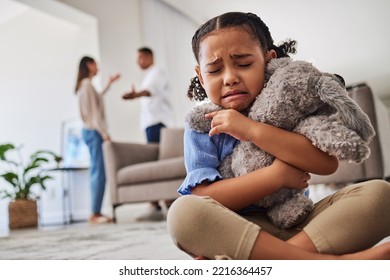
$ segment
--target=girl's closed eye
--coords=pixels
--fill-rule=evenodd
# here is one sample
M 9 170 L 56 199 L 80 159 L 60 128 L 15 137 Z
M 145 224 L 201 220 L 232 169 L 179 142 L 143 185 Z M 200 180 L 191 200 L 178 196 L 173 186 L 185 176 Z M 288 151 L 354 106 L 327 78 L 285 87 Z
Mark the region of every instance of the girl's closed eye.
M 249 67 L 254 63 L 239 63 L 238 66 L 244 68 Z
M 241 57 L 235 60 L 235 62 L 236 66 L 241 67 L 243 68 L 252 66 L 255 62 L 251 57 Z
M 212 74 L 217 73 L 222 70 L 220 69 L 222 68 L 216 68 L 214 69 L 209 69 L 208 68 L 207 73 Z
M 253 65 L 253 62 L 239 62 L 235 64 L 237 65 L 236 66 L 240 68 L 248 68 Z M 220 67 L 216 68 L 211 68 L 207 70 L 207 73 L 212 74 L 220 72 L 223 69 Z

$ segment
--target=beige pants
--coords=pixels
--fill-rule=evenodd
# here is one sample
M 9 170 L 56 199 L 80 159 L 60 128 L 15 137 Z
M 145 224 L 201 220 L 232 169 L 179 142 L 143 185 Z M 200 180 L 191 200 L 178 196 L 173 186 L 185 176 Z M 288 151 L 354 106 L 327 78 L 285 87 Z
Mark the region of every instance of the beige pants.
M 168 212 L 168 225 L 169 231 L 176 245 L 182 250 L 193 256 L 203 256 L 213 259 L 217 256 L 227 256 L 234 259 L 248 259 L 255 241 L 261 229 L 281 239 L 286 240 L 303 230 L 307 233 L 320 253 L 341 254 L 359 251 L 373 246 L 384 238 L 390 235 L 390 184 L 381 180 L 372 180 L 343 188 L 315 204 L 314 210 L 303 222 L 294 228 L 286 230 L 278 229 L 269 222 L 265 213 L 252 213 L 248 215 L 242 216 L 228 209 L 211 198 L 192 195 L 182 196 L 173 203 Z

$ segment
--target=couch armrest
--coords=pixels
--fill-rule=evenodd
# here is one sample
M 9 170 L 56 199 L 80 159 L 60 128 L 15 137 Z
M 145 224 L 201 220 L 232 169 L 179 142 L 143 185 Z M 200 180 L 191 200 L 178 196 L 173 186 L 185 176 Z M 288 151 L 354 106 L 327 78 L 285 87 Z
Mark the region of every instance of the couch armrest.
M 184 156 L 184 143 L 183 139 L 184 135 L 184 128 L 163 128 L 161 129 L 159 157 L 158 155 L 158 157 L 160 160 Z
M 119 142 L 105 141 L 103 145 L 104 161 L 105 167 L 105 171 L 107 183 L 110 191 L 111 199 L 113 205 L 117 204 L 118 200 L 117 193 L 117 173 L 120 168 L 130 165 L 138 163 L 152 161 L 157 160 L 159 148 L 158 144 L 147 144 L 125 143 Z
M 390 135 L 390 123 L 389 114 L 388 110 L 383 102 L 376 96 L 375 102 L 377 121 L 378 128 L 377 132 L 381 146 L 382 153 L 383 157 L 384 171 L 384 178 L 390 178 L 390 147 L 389 143 Z
M 159 147 L 158 144 L 145 144 L 129 143 L 119 142 L 105 141 L 103 145 L 105 160 L 109 165 L 114 166 L 116 170 L 128 165 L 144 162 L 157 160 Z

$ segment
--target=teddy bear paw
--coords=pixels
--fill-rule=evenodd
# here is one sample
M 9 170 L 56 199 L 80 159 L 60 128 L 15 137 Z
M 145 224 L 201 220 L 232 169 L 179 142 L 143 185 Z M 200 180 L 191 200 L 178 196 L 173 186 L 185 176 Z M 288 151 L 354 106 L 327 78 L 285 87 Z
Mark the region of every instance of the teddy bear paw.
M 313 209 L 313 202 L 307 197 L 302 194 L 294 196 L 290 199 L 282 203 L 276 205 L 268 209 L 267 215 L 273 224 L 278 227 L 282 229 L 287 229 L 292 227 L 302 222 Z

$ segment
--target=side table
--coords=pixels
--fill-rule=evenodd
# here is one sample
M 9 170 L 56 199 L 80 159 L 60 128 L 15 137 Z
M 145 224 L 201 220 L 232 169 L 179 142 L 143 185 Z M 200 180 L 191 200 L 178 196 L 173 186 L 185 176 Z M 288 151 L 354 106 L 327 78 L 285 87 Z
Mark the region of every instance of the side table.
M 62 173 L 61 179 L 62 197 L 62 204 L 63 210 L 62 208 L 63 216 L 63 224 L 71 224 L 78 221 L 73 219 L 72 206 L 71 181 L 71 177 L 72 173 L 88 170 L 90 168 L 86 167 L 58 167 L 54 168 L 51 168 L 46 170 L 51 172 L 58 171 Z M 69 221 L 67 218 L 67 209 L 69 212 Z

